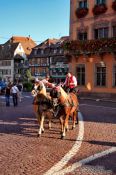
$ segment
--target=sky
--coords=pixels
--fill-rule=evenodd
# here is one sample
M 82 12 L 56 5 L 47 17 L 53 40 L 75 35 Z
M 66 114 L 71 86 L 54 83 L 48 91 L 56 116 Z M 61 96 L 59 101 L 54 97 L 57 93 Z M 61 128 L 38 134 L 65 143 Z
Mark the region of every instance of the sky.
M 0 0 L 0 19 L 1 17 L 0 24 L 0 44 L 3 44 L 9 39 L 13 36 L 23 36 L 27 37 L 30 35 L 31 38 L 38 44 L 49 38 L 59 38 L 63 36 L 68 36 L 69 34 L 69 26 L 70 6 L 70 0 Z

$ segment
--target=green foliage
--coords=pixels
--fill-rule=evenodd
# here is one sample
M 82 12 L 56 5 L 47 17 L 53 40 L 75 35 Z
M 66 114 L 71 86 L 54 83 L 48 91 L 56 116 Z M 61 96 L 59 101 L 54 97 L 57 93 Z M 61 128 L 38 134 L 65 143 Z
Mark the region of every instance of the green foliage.
M 81 41 L 77 40 L 73 41 L 75 40 L 69 42 L 69 41 L 64 43 L 64 46 L 63 46 L 65 50 L 68 50 L 70 54 L 78 55 L 85 54 L 96 53 L 111 52 L 111 53 L 116 52 L 116 38 L 107 38 L 109 39 L 104 38 L 102 39 L 91 40 Z
M 27 78 L 31 79 L 32 77 L 31 73 L 29 69 L 27 69 L 26 74 Z
M 30 92 L 32 89 L 32 83 L 30 82 L 24 82 L 23 85 L 24 91 Z

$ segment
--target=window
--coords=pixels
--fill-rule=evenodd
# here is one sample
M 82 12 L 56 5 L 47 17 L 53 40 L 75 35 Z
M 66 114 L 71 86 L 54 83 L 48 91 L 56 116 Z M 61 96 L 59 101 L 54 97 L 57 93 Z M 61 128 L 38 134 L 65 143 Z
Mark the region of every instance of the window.
M 3 75 L 7 75 L 11 74 L 11 69 L 3 69 L 2 72 Z
M 102 28 L 96 29 L 94 31 L 94 38 L 97 39 L 104 38 L 108 38 L 108 27 L 104 27 L 106 28 Z
M 81 33 L 80 31 L 78 34 L 78 39 L 81 40 L 87 40 L 87 32 Z
M 41 50 L 39 48 L 37 51 L 37 54 L 41 54 Z
M 77 79 L 78 85 L 80 85 L 84 86 L 85 84 L 85 65 L 78 65 L 77 68 Z
M 116 26 L 113 26 L 112 30 L 113 28 L 113 37 L 116 37 Z
M 106 67 L 101 65 L 97 65 L 96 68 L 95 77 L 96 75 L 96 86 L 106 86 Z
M 44 50 L 42 48 L 41 53 L 42 54 L 44 54 Z
M 47 58 L 41 58 L 41 64 L 42 66 L 46 66 L 47 64 Z
M 116 64 L 113 69 L 113 86 L 115 86 L 116 88 Z
M 80 1 L 79 4 L 79 8 L 87 8 L 87 0 L 83 0 L 85 1 Z
M 106 2 L 106 0 L 96 0 L 96 4 L 98 5 L 101 4 L 105 4 Z
M 35 48 L 34 53 L 34 55 L 37 55 L 37 50 Z

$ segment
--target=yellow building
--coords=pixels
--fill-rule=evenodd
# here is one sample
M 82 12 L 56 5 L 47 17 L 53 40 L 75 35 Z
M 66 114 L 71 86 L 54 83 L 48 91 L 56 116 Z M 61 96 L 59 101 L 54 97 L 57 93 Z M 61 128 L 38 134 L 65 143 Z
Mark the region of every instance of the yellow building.
M 70 66 L 70 70 L 76 75 L 78 80 L 78 84 L 80 88 L 83 93 L 95 94 L 99 94 L 104 96 L 114 94 L 112 95 L 116 95 L 116 0 L 70 0 L 70 42 L 66 43 L 66 49 L 71 57 L 69 64 Z

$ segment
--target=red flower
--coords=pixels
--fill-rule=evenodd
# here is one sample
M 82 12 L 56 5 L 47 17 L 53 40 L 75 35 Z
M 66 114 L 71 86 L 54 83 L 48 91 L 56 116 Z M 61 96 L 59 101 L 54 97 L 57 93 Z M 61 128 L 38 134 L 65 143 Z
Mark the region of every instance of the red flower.
M 93 14 L 95 15 L 99 15 L 105 13 L 107 10 L 107 8 L 105 4 L 98 4 L 100 5 L 95 5 L 93 9 Z
M 88 13 L 88 8 L 77 8 L 76 13 L 77 18 L 81 18 L 85 17 Z

